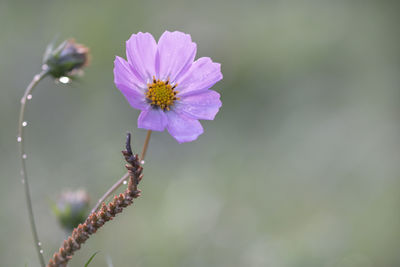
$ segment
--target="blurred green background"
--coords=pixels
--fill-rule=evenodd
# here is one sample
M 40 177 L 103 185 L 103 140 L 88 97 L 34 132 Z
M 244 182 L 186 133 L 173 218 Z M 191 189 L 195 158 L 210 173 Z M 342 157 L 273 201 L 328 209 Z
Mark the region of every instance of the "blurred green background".
M 46 260 L 58 248 L 65 236 L 48 206 L 64 188 L 87 188 L 93 202 L 125 172 L 121 155 L 126 131 L 134 131 L 134 148 L 139 152 L 146 132 L 136 127 L 137 111 L 132 109 L 113 84 L 113 61 L 116 54 L 125 57 L 125 42 L 131 34 L 140 31 L 151 32 L 157 39 L 166 30 L 177 30 L 190 33 L 198 46 L 197 57 L 208 56 L 222 64 L 224 79 L 213 88 L 221 93 L 223 106 L 214 121 L 204 121 L 205 133 L 194 143 L 179 144 L 167 133 L 155 133 L 152 137 L 145 167 L 145 177 L 141 185 L 143 196 L 132 206 L 92 237 L 71 261 L 71 266 L 82 266 L 92 253 L 99 251 L 91 266 L 269 266 L 273 267 L 400 266 L 400 154 L 399 150 L 400 70 L 399 5 L 394 1 L 232 1 L 225 0 L 183 1 L 107 1 L 103 0 L 69 1 L 23 1 L 1 0 L 0 5 L 0 204 L 0 266 L 38 266 L 32 242 L 19 171 L 16 136 L 19 101 L 32 76 L 40 71 L 41 58 L 47 44 L 59 33 L 60 40 L 71 37 L 91 47 L 92 61 L 83 78 L 69 85 L 55 84 L 49 77 L 40 84 L 28 106 L 26 137 L 29 173 L 36 217 Z

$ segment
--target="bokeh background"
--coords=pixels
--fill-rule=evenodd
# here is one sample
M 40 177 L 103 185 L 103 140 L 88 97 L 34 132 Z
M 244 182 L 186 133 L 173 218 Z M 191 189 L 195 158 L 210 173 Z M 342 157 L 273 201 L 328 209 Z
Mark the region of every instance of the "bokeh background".
M 400 74 L 399 5 L 394 1 L 232 1 L 224 0 L 116 1 L 96 0 L 74 1 L 23 1 L 1 0 L 0 5 L 0 237 L 0 266 L 38 266 L 32 243 L 22 186 L 20 181 L 16 139 L 19 100 L 32 76 L 40 70 L 41 58 L 46 45 L 57 35 L 62 39 L 73 37 L 91 48 L 93 59 L 83 78 L 69 85 L 56 84 L 49 78 L 42 82 L 29 102 L 27 136 L 28 167 L 35 213 L 46 259 L 58 248 L 65 236 L 49 206 L 65 188 L 87 188 L 93 202 L 125 172 L 121 155 L 126 131 L 134 131 L 134 148 L 139 152 L 146 132 L 136 127 L 137 111 L 132 109 L 113 84 L 113 62 L 115 55 L 125 56 L 125 40 L 138 31 L 149 31 L 157 38 L 166 30 L 178 30 L 189 33 L 198 45 L 197 57 L 208 56 L 222 64 L 224 79 L 213 88 L 222 94 L 223 107 L 214 121 L 204 121 L 205 133 L 194 143 L 179 144 L 165 132 L 153 134 L 145 166 L 145 178 L 141 185 L 143 196 L 131 207 L 91 238 L 71 261 L 71 266 L 81 266 L 95 251 L 100 251 L 91 266 L 201 266 L 341 267 L 400 266 L 400 155 L 399 148 Z

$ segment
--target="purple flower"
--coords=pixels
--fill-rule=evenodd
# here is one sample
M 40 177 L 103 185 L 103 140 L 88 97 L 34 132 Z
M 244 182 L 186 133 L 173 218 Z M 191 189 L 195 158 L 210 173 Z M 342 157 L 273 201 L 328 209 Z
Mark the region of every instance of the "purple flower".
M 143 33 L 133 34 L 126 43 L 127 61 L 117 56 L 114 62 L 114 82 L 133 108 L 141 110 L 137 127 L 157 131 L 162 131 L 166 128 L 171 135 L 180 143 L 193 141 L 204 131 L 198 119 L 213 120 L 222 104 L 218 93 L 209 89 L 217 82 L 222 79 L 219 63 L 213 63 L 209 57 L 203 57 L 194 61 L 197 48 L 190 35 L 179 32 L 171 32 L 165 31 L 157 43 L 151 34 Z

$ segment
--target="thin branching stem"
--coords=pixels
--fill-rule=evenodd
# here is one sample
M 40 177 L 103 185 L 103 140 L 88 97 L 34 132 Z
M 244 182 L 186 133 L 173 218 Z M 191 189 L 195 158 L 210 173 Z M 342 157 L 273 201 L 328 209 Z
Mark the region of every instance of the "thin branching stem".
M 125 166 L 128 170 L 128 174 L 129 179 L 126 190 L 122 193 L 114 196 L 113 200 L 109 203 L 107 205 L 103 202 L 100 210 L 96 212 L 91 213 L 85 221 L 84 223 L 80 224 L 73 230 L 71 234 L 63 243 L 59 250 L 55 253 L 48 263 L 47 267 L 66 267 L 68 262 L 72 257 L 82 246 L 90 236 L 97 232 L 105 223 L 113 219 L 116 215 L 120 213 L 127 207 L 133 203 L 134 199 L 138 198 L 141 194 L 141 190 L 138 189 L 138 185 L 143 176 L 142 173 L 143 169 L 139 159 L 139 155 L 133 154 L 130 143 L 131 136 L 128 132 L 126 144 L 126 150 L 122 151 L 122 152 L 127 163 Z
M 45 263 L 41 246 L 38 235 L 34 218 L 34 213 L 33 211 L 31 198 L 28 180 L 26 168 L 26 157 L 24 145 L 24 128 L 27 124 L 24 119 L 25 114 L 25 110 L 27 102 L 32 96 L 32 91 L 41 80 L 48 74 L 47 70 L 43 70 L 40 74 L 35 75 L 33 79 L 26 89 L 24 94 L 21 100 L 21 104 L 18 125 L 18 130 L 17 141 L 19 144 L 19 155 L 21 163 L 21 170 L 22 182 L 24 186 L 28 212 L 31 229 L 33 236 L 35 249 L 38 255 L 41 266 L 45 267 Z
M 128 179 L 130 173 L 126 173 L 113 185 L 109 188 L 103 196 L 99 199 L 94 207 L 91 211 L 91 213 L 95 212 L 99 209 L 101 204 L 112 194 Z M 141 156 L 140 159 L 142 163 L 144 159 L 147 151 L 151 135 L 152 130 L 148 130 L 147 133 L 146 137 L 142 150 Z
M 95 206 L 91 211 L 91 213 L 92 213 L 96 212 L 99 208 L 101 204 L 102 203 L 116 190 L 121 186 L 126 179 L 128 179 L 129 175 L 128 173 L 125 173 L 114 185 L 109 188 L 106 192 L 98 201 Z

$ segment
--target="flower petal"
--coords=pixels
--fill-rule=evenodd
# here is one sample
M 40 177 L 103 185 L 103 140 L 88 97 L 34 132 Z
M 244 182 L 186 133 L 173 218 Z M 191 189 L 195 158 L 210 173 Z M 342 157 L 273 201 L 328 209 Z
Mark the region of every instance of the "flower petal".
M 116 85 L 121 84 L 129 87 L 133 90 L 135 90 L 139 93 L 144 92 L 146 87 L 146 84 L 141 81 L 134 73 L 131 67 L 128 62 L 124 59 L 118 56 L 116 56 L 114 63 L 114 82 Z
M 182 114 L 180 114 L 175 111 L 170 111 L 165 113 L 168 119 L 168 123 L 167 128 L 168 132 L 180 143 L 193 141 L 197 139 L 199 135 L 203 133 L 203 128 L 199 121 L 195 119 L 190 118 Z
M 149 105 L 145 101 L 144 89 L 141 88 L 141 81 L 137 79 L 137 77 L 133 74 L 131 69 L 128 63 L 123 59 L 117 56 L 114 62 L 114 81 L 118 89 L 120 90 L 132 107 L 142 110 L 147 109 Z
M 148 108 L 148 109 L 141 112 L 138 118 L 138 128 L 142 128 L 150 130 L 159 131 L 163 131 L 165 128 L 167 124 L 167 118 L 164 112 L 160 109 L 155 109 L 151 107 Z
M 191 66 L 191 68 L 187 71 L 185 75 L 178 79 L 178 85 L 177 89 L 179 92 L 179 96 L 187 95 L 199 91 L 207 90 L 211 87 L 217 82 L 222 79 L 221 67 L 219 63 L 214 63 L 210 58 L 206 57 L 202 57 L 194 62 Z
M 214 91 L 210 90 L 206 90 L 201 92 L 197 94 L 192 94 L 188 96 L 182 98 L 177 104 L 175 108 L 179 111 L 192 118 L 196 119 L 213 120 L 218 112 L 222 104 L 220 100 L 220 94 Z
M 171 82 L 174 82 L 189 69 L 194 60 L 197 49 L 196 44 L 191 40 L 191 36 L 178 31 L 172 32 L 166 31 L 160 38 L 158 44 L 158 59 L 159 69 L 157 73 L 160 80 L 165 80 L 170 77 Z
M 126 41 L 126 51 L 128 62 L 132 65 L 133 69 L 146 85 L 156 73 L 155 70 L 157 47 L 156 42 L 153 37 L 150 33 L 144 33 L 140 32 L 137 34 L 132 34 L 129 40 Z

